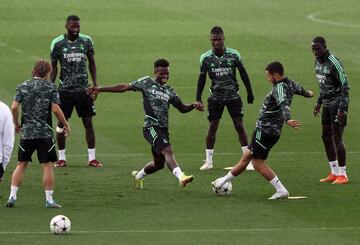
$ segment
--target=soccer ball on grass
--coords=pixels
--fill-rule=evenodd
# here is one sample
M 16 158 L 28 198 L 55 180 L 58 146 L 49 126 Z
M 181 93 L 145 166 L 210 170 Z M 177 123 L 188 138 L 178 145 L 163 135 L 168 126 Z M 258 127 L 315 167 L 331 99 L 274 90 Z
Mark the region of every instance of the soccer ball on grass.
M 223 196 L 226 195 L 230 194 L 232 189 L 232 183 L 230 181 L 226 181 L 228 182 L 225 182 L 223 186 L 220 188 L 216 188 L 213 186 L 212 185 L 213 192 L 217 195 Z
M 50 222 L 50 228 L 51 232 L 57 235 L 63 235 L 69 233 L 71 228 L 71 224 L 70 219 L 63 215 L 58 215 L 54 217 L 53 217 Z

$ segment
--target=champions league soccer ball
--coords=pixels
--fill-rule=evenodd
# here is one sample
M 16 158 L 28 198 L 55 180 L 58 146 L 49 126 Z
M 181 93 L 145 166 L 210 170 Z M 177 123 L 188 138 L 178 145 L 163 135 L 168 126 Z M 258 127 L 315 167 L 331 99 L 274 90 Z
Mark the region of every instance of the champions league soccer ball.
M 58 215 L 54 217 L 53 217 L 51 221 L 50 222 L 50 228 L 51 232 L 57 235 L 63 235 L 69 233 L 71 228 L 71 224 L 70 219 L 63 215 Z
M 220 188 L 216 188 L 212 187 L 213 191 L 216 195 L 218 195 L 222 196 L 230 194 L 232 189 L 232 183 L 229 181 L 228 181 Z

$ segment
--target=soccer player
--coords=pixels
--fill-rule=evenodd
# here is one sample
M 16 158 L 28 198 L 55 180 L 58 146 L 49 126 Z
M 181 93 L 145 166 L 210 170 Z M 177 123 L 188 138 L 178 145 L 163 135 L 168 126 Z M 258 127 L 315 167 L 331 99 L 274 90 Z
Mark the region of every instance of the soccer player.
M 240 160 L 228 174 L 212 182 L 213 188 L 219 188 L 227 182 L 243 172 L 251 159 L 255 168 L 277 191 L 268 199 L 278 199 L 287 198 L 289 194 L 288 190 L 283 186 L 276 174 L 265 162 L 272 147 L 276 144 L 280 137 L 282 127 L 284 122 L 291 127 L 296 129 L 300 129 L 300 122 L 295 119 L 291 119 L 290 111 L 290 107 L 294 94 L 301 95 L 305 97 L 313 97 L 313 91 L 307 91 L 300 85 L 294 81 L 287 78 L 284 74 L 284 69 L 281 63 L 276 61 L 269 64 L 266 68 L 266 76 L 268 81 L 270 81 L 273 87 L 266 97 L 262 105 L 259 118 L 256 124 L 256 128 L 253 134 L 251 143 L 248 149 Z
M 349 102 L 349 83 L 343 67 L 339 59 L 329 52 L 327 48 L 325 39 L 322 37 L 315 37 L 312 41 L 312 51 L 315 57 L 315 70 L 317 79 L 319 84 L 320 92 L 317 102 L 314 108 L 314 117 L 318 116 L 322 106 L 322 137 L 331 171 L 328 176 L 320 180 L 320 182 L 330 182 L 333 184 L 347 184 L 349 181 L 346 171 L 346 151 L 343 140 L 343 134 L 347 121 L 347 114 Z
M 51 81 L 55 82 L 58 70 L 57 65 L 59 60 L 61 66 L 59 90 L 61 104 L 60 106 L 67 120 L 71 117 L 72 112 L 75 106 L 78 115 L 82 120 L 85 130 L 88 149 L 88 165 L 92 167 L 103 167 L 103 164 L 96 160 L 95 151 L 95 135 L 92 118 L 95 114 L 95 107 L 93 102 L 96 98 L 95 94 L 92 98 L 86 94 L 85 89 L 89 87 L 88 76 L 86 65 L 88 60 L 89 69 L 94 86 L 97 86 L 96 66 L 95 62 L 93 42 L 91 37 L 80 33 L 80 20 L 78 16 L 72 15 L 67 18 L 66 25 L 67 33 L 60 36 L 54 39 L 51 44 L 51 61 L 53 70 L 50 77 Z M 57 128 L 57 137 L 59 158 L 54 167 L 66 167 L 65 143 L 66 141 L 63 130 L 63 125 L 60 123 Z
M 12 115 L 10 110 L 8 106 L 4 103 L 0 101 L 0 116 L 1 114 L 0 121 L 0 181 L 1 181 L 5 170 L 10 160 L 14 144 L 14 129 Z
M 239 52 L 233 49 L 224 46 L 224 33 L 221 27 L 215 25 L 210 32 L 210 41 L 213 48 L 200 56 L 200 72 L 198 80 L 196 98 L 198 102 L 203 103 L 201 97 L 206 81 L 207 73 L 212 82 L 210 89 L 211 96 L 208 99 L 208 114 L 209 126 L 206 138 L 206 159 L 199 170 L 208 170 L 213 168 L 213 157 L 216 134 L 225 105 L 233 121 L 234 126 L 238 134 L 239 141 L 240 141 L 243 153 L 245 152 L 248 144 L 247 134 L 243 124 L 243 106 L 239 91 L 239 85 L 236 76 L 236 69 L 238 69 L 242 80 L 247 91 L 247 102 L 252 105 L 254 98 L 250 81 L 244 66 Z M 247 170 L 253 170 L 252 164 L 249 164 Z
M 55 85 L 48 80 L 52 69 L 50 63 L 45 60 L 38 60 L 35 65 L 32 72 L 32 79 L 27 80 L 18 85 L 16 89 L 16 93 L 11 108 L 14 126 L 16 133 L 21 133 L 21 135 L 18 152 L 18 163 L 12 175 L 10 195 L 6 207 L 13 207 L 17 198 L 17 192 L 22 182 L 23 177 L 29 161 L 32 162 L 32 155 L 36 149 L 38 160 L 42 164 L 43 174 L 43 184 L 45 191 L 46 201 L 45 208 L 58 208 L 62 207 L 53 200 L 53 196 L 54 178 L 52 162 L 56 162 L 57 158 L 55 147 L 55 142 L 53 136 L 51 111 L 64 126 L 64 131 L 67 136 L 70 132 L 70 128 L 58 104 L 60 103 L 59 94 Z M 20 126 L 18 118 L 20 103 L 21 105 L 21 124 Z
M 144 177 L 153 173 L 163 168 L 165 163 L 173 174 L 178 178 L 180 186 L 184 187 L 193 180 L 193 175 L 188 176 L 183 173 L 178 164 L 174 156 L 172 146 L 169 140 L 168 123 L 168 112 L 170 103 L 182 113 L 190 112 L 194 109 L 203 110 L 202 104 L 198 102 L 191 104 L 184 104 L 176 93 L 173 88 L 166 84 L 169 78 L 169 62 L 164 59 L 160 59 L 154 62 L 154 71 L 155 77 L 153 78 L 146 76 L 128 84 L 122 84 L 106 87 L 92 87 L 87 90 L 88 94 L 97 94 L 101 92 L 111 92 L 140 91 L 143 95 L 143 102 L 145 114 L 145 123 L 143 129 L 144 138 L 152 145 L 151 149 L 154 160 L 147 164 L 139 171 L 133 171 L 132 174 L 135 179 L 136 187 L 142 189 Z

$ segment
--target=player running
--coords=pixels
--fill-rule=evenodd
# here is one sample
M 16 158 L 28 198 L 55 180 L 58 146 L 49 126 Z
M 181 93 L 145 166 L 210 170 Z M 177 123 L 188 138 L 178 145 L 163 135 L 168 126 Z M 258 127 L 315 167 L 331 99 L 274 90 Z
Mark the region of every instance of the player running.
M 154 78 L 147 76 L 139 79 L 128 84 L 122 84 L 106 87 L 94 87 L 87 89 L 87 93 L 93 95 L 102 92 L 113 92 L 140 91 L 143 95 L 143 102 L 145 114 L 145 123 L 143 129 L 143 134 L 146 140 L 150 143 L 153 157 L 153 161 L 146 164 L 144 168 L 139 171 L 133 171 L 132 174 L 135 179 L 136 187 L 142 189 L 144 177 L 153 173 L 163 168 L 165 163 L 175 176 L 178 178 L 180 186 L 184 187 L 194 179 L 192 175 L 187 176 L 183 173 L 174 157 L 172 146 L 169 140 L 168 123 L 168 112 L 170 103 L 182 113 L 190 112 L 194 109 L 203 110 L 202 104 L 198 102 L 191 104 L 183 104 L 180 98 L 176 93 L 173 88 L 166 84 L 169 78 L 169 62 L 164 59 L 160 59 L 154 62 Z
M 272 147 L 276 144 L 280 137 L 282 127 L 284 123 L 295 129 L 300 129 L 300 122 L 295 119 L 291 119 L 290 111 L 290 107 L 294 94 L 301 95 L 308 98 L 313 96 L 313 91 L 307 91 L 299 84 L 287 78 L 284 74 L 284 68 L 280 62 L 275 61 L 269 64 L 266 68 L 266 76 L 268 81 L 272 83 L 273 87 L 266 97 L 262 105 L 259 118 L 256 124 L 256 128 L 253 134 L 251 143 L 248 149 L 239 161 L 228 174 L 212 182 L 213 188 L 219 188 L 227 182 L 243 172 L 251 159 L 255 168 L 263 177 L 269 181 L 276 191 L 269 199 L 278 199 L 287 198 L 289 194 L 288 190 L 283 186 L 276 174 L 265 162 Z

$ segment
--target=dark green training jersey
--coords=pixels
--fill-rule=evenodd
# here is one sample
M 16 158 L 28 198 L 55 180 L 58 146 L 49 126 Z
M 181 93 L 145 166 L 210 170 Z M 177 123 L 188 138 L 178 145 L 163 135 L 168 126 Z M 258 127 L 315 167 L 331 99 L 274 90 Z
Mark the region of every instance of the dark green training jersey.
M 51 60 L 54 61 L 59 60 L 61 66 L 59 90 L 70 92 L 84 91 L 85 88 L 89 86 L 88 79 L 88 75 L 86 66 L 87 64 L 87 55 L 94 55 L 93 40 L 88 36 L 83 34 L 79 34 L 79 37 L 73 42 L 67 39 L 67 35 L 65 34 L 54 39 L 51 44 Z
M 256 128 L 261 131 L 265 133 L 276 135 L 280 135 L 283 123 L 291 119 L 290 107 L 294 94 L 301 95 L 305 97 L 310 97 L 309 92 L 304 89 L 301 85 L 287 78 L 286 78 L 273 85 L 272 89 L 265 98 L 261 109 L 259 118 L 256 123 Z
M 238 82 L 236 78 L 236 70 L 237 68 L 244 72 L 246 76 L 246 80 L 248 79 L 246 72 L 244 68 L 241 60 L 241 56 L 239 52 L 233 49 L 226 47 L 223 56 L 219 58 L 214 54 L 213 50 L 210 50 L 200 56 L 200 74 L 208 74 L 208 75 L 212 82 L 210 88 L 211 98 L 215 100 L 231 100 L 236 99 L 240 97 L 239 92 L 239 86 Z M 250 84 L 249 81 L 243 81 L 245 82 Z
M 135 91 L 141 91 L 143 95 L 143 103 L 145 114 L 145 120 L 144 127 L 149 127 L 156 126 L 166 128 L 168 128 L 168 116 L 169 106 L 171 103 L 174 107 L 179 108 L 182 104 L 180 97 L 176 93 L 173 88 L 167 85 L 162 85 L 157 82 L 152 78 L 146 76 L 130 83 L 130 87 Z
M 16 93 L 14 100 L 20 103 L 22 108 L 21 119 L 21 139 L 30 139 L 51 138 L 53 137 L 52 124 L 52 103 L 60 104 L 59 94 L 55 85 L 49 81 L 38 79 L 30 79 L 32 80 L 27 80 L 18 85 L 16 89 Z
M 349 100 L 349 84 L 341 62 L 334 55 L 327 52 L 323 57 L 315 60 L 315 66 L 316 76 L 319 84 L 320 92 L 317 103 L 321 104 L 325 107 L 335 105 L 339 105 L 339 110 L 347 112 L 348 108 Z

